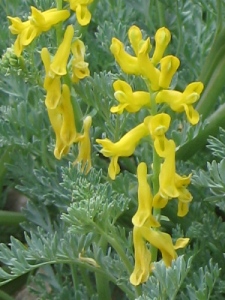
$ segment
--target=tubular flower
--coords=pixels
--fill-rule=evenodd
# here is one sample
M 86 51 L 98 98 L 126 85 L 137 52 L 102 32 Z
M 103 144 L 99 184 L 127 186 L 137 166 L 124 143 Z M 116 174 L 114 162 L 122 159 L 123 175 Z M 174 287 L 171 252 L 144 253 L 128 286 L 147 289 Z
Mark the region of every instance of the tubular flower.
M 145 240 L 144 240 L 140 231 L 140 227 L 134 226 L 133 233 L 133 239 L 135 254 L 135 264 L 134 269 L 130 277 L 130 283 L 136 286 L 147 281 L 148 278 L 152 268 L 151 265 L 151 254 L 148 248 L 147 248 Z
M 63 84 L 62 89 L 62 94 L 61 99 L 60 108 L 62 112 L 63 120 L 60 132 L 60 136 L 64 143 L 69 146 L 75 141 L 76 141 L 77 135 L 74 116 L 73 107 L 71 102 L 70 93 L 69 87 L 65 84 Z
M 179 192 L 175 183 L 175 144 L 173 140 L 169 140 L 167 144 L 167 147 L 165 159 L 162 165 L 161 166 L 160 174 L 159 175 L 160 195 L 165 198 L 167 197 L 171 198 L 175 198 L 179 196 Z
M 70 146 L 66 145 L 62 139 L 60 133 L 63 121 L 63 117 L 61 111 L 62 110 L 58 107 L 54 108 L 56 109 L 49 109 L 47 108 L 49 119 L 55 134 L 56 138 L 56 142 L 54 151 L 54 155 L 57 159 L 61 159 L 62 156 L 68 154 Z
M 178 58 L 174 56 L 171 55 L 163 57 L 160 61 L 160 64 L 161 70 L 159 78 L 159 86 L 164 89 L 166 89 L 169 87 L 173 76 L 177 70 L 180 64 L 180 62 Z
M 67 72 L 66 68 L 68 59 L 69 57 L 71 44 L 74 33 L 74 30 L 72 25 L 68 25 L 66 29 L 63 40 L 58 49 L 54 57 L 50 66 L 51 71 L 55 74 L 61 76 L 66 74 Z
M 92 122 L 92 120 L 91 116 L 87 116 L 84 121 L 83 124 L 83 129 L 84 133 L 77 138 L 77 140 L 79 143 L 79 153 L 77 158 L 74 163 L 75 164 L 82 162 L 81 163 L 81 169 L 83 173 L 84 169 L 86 174 L 90 171 L 91 167 L 91 148 L 90 135 L 89 133 Z
M 171 39 L 171 35 L 168 29 L 164 27 L 163 27 L 159 29 L 158 29 L 155 35 L 155 44 L 156 42 L 155 50 L 153 54 L 153 56 L 151 60 L 154 65 L 158 64 L 163 56 L 164 53 Z
M 69 2 L 71 11 L 72 10 L 75 11 L 77 20 L 80 25 L 83 26 L 84 26 L 90 23 L 91 18 L 91 14 L 87 7 L 90 4 L 95 0 L 64 0 L 68 2 Z
M 64 10 L 50 9 L 43 12 L 39 10 L 32 6 L 31 7 L 31 15 L 28 21 L 22 22 L 20 18 L 16 17 L 15 18 L 8 16 L 8 18 L 11 23 L 9 27 L 12 34 L 18 35 L 14 45 L 14 51 L 17 57 L 20 56 L 25 46 L 29 45 L 31 42 L 43 32 L 50 30 L 50 28 L 58 23 L 67 19 L 70 15 L 68 11 Z
M 168 150 L 168 141 L 165 136 L 170 124 L 171 118 L 168 114 L 163 113 L 153 116 L 149 116 L 144 119 L 144 123 L 147 127 L 151 136 L 154 141 L 154 146 L 157 153 L 160 157 L 165 157 Z
M 173 245 L 171 237 L 169 234 L 154 230 L 148 227 L 144 226 L 140 227 L 134 226 L 133 233 L 133 240 L 135 252 L 135 265 L 134 270 L 130 277 L 130 282 L 134 285 L 138 285 L 148 280 L 149 275 L 153 268 L 151 265 L 151 255 L 146 245 L 146 241 L 155 247 L 160 250 L 164 262 L 167 267 L 171 265 L 172 261 L 177 258 L 176 250 L 180 248 L 184 248 L 188 244 L 189 240 L 188 238 L 180 238 L 176 241 L 175 245 Z
M 100 152 L 106 157 L 117 157 L 121 156 L 123 157 L 127 157 L 133 154 L 137 145 L 139 142 L 143 137 L 148 135 L 148 130 L 144 124 L 145 123 L 142 123 L 137 126 L 124 135 L 118 142 L 114 143 L 108 139 L 98 139 L 95 141 L 103 146 L 103 148 Z M 110 160 L 114 167 L 114 170 L 119 172 L 118 163 L 117 165 L 117 160 Z M 116 173 L 110 175 L 110 171 L 109 174 L 112 179 L 116 178 L 115 177 Z M 112 171 L 112 165 L 110 165 L 111 169 Z
M 128 74 L 141 75 L 137 57 L 135 57 L 129 54 L 125 51 L 124 46 L 118 39 L 114 38 L 112 40 L 112 45 L 111 43 L 110 49 L 114 56 L 116 60 L 120 67 L 123 71 L 124 72 Z
M 72 61 L 72 81 L 76 84 L 79 80 L 84 78 L 90 75 L 90 72 L 88 68 L 88 63 L 84 61 L 85 49 L 84 43 L 80 40 L 77 40 L 72 44 L 71 49 L 72 53 L 74 57 Z
M 152 196 L 150 187 L 147 181 L 147 168 L 146 164 L 142 162 L 138 166 L 137 170 L 138 184 L 138 209 L 136 213 L 133 217 L 132 219 L 132 223 L 136 226 L 141 227 L 148 219 L 148 225 L 154 227 L 159 227 L 160 225 L 152 215 L 152 202 L 153 198 Z
M 48 109 L 55 109 L 56 107 L 59 103 L 61 96 L 61 85 L 60 76 L 56 75 L 55 76 L 53 72 L 51 72 L 50 66 L 51 62 L 50 53 L 49 53 L 47 48 L 42 48 L 41 53 L 41 57 L 44 64 L 46 76 L 45 77 L 44 84 L 44 88 L 47 92 L 45 100 L 45 105 L 46 105 Z
M 176 173 L 172 180 L 174 180 L 175 186 L 178 193 L 178 210 L 177 214 L 180 218 L 184 216 L 188 213 L 189 209 L 189 204 L 192 200 L 192 196 L 190 192 L 189 192 L 186 187 L 190 184 L 191 173 L 189 176 L 181 176 Z M 159 188 L 159 192 L 154 196 L 152 206 L 156 208 L 163 208 L 165 207 L 167 203 L 172 197 L 169 197 L 168 194 L 164 194 Z
M 177 112 L 181 112 L 185 111 L 188 121 L 193 125 L 197 124 L 199 120 L 199 115 L 197 111 L 193 108 L 192 104 L 196 102 L 200 97 L 200 95 L 203 89 L 203 84 L 200 82 L 193 82 L 187 86 L 183 93 L 176 91 L 167 90 L 163 90 L 158 93 L 156 97 L 156 102 L 159 103 L 167 103 L 170 107 L 173 110 Z
M 138 26 L 132 25 L 134 26 L 131 26 L 128 32 L 128 35 L 130 43 L 131 44 L 134 51 L 136 55 L 138 57 L 139 49 L 141 45 L 144 41 L 142 38 L 142 34 L 140 28 L 136 27 Z M 149 51 L 151 50 L 151 46 L 150 44 Z
M 114 95 L 115 97 L 120 103 L 118 106 L 114 106 L 109 110 L 113 113 L 117 113 L 119 114 L 123 113 L 124 109 L 129 112 L 137 112 L 144 106 L 150 106 L 150 94 L 147 92 L 141 91 L 133 92 L 131 86 L 127 83 L 126 82 L 121 80 L 118 80 L 113 83 L 113 87 L 115 91 Z

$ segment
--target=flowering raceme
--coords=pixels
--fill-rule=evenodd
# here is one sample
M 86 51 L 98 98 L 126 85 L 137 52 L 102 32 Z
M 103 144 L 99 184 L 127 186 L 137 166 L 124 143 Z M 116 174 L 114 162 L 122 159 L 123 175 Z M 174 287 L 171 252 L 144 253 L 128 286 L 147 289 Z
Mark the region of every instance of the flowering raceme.
M 116 106 L 111 107 L 110 112 L 120 114 L 126 112 L 131 113 L 137 113 L 141 110 L 147 110 L 149 115 L 144 118 L 143 122 L 126 133 L 118 142 L 114 143 L 107 139 L 96 141 L 103 146 L 101 153 L 111 159 L 108 170 L 109 177 L 113 180 L 120 171 L 118 157 L 128 156 L 134 153 L 135 148 L 142 138 L 148 136 L 151 140 L 150 144 L 153 148 L 152 184 L 148 184 L 147 165 L 142 161 L 137 168 L 138 190 L 138 208 L 132 219 L 134 227 L 133 234 L 135 265 L 129 281 L 134 285 L 138 285 L 146 281 L 153 267 L 152 263 L 156 258 L 155 249 L 160 251 L 165 265 L 170 266 L 173 259 L 177 257 L 176 249 L 185 247 L 190 239 L 182 238 L 178 239 L 174 245 L 170 235 L 161 231 L 160 224 L 160 210 L 166 206 L 173 199 L 178 199 L 178 205 L 177 215 L 182 218 L 188 213 L 189 205 L 192 200 L 192 196 L 187 188 L 191 180 L 191 174 L 187 176 L 180 176 L 176 170 L 176 143 L 167 137 L 172 122 L 170 114 L 162 112 L 164 102 L 175 112 L 185 112 L 188 120 L 191 125 L 197 124 L 199 120 L 199 115 L 192 105 L 198 100 L 203 89 L 203 84 L 199 82 L 194 82 L 188 85 L 183 93 L 170 88 L 171 82 L 180 64 L 179 59 L 172 55 L 163 56 L 171 39 L 171 35 L 168 29 L 164 27 L 158 29 L 155 35 L 155 47 L 153 53 L 150 38 L 143 39 L 141 30 L 136 26 L 131 26 L 128 32 L 128 37 L 134 53 L 133 55 L 127 52 L 123 43 L 114 37 L 110 49 L 122 71 L 126 73 L 143 77 L 149 91 L 133 91 L 131 87 L 126 81 L 116 80 L 113 84 L 115 99 L 120 103 Z M 150 243 L 150 251 L 147 244 Z

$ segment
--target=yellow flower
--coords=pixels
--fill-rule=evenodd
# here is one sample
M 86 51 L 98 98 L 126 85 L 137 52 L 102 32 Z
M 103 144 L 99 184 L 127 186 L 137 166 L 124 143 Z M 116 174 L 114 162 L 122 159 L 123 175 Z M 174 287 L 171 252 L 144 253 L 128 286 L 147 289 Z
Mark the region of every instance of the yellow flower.
M 139 142 L 143 137 L 148 135 L 148 130 L 144 123 L 142 123 L 137 126 L 124 135 L 118 142 L 114 143 L 108 139 L 98 139 L 95 141 L 103 146 L 103 148 L 100 152 L 106 157 L 117 157 L 121 156 L 123 157 L 127 157 L 133 154 L 137 145 Z M 117 172 L 119 168 L 118 167 L 117 160 L 115 161 L 111 161 L 113 165 L 110 165 L 111 169 L 110 170 L 114 170 L 115 173 L 109 172 L 109 176 L 113 179 L 115 179 L 116 172 Z
M 164 157 L 167 155 L 168 147 L 168 141 L 165 137 L 165 133 L 166 133 L 168 129 L 170 124 L 171 118 L 168 114 L 163 113 L 153 116 L 149 116 L 144 119 L 144 123 L 149 130 L 149 132 L 151 136 L 154 141 L 154 147 L 157 153 L 160 157 Z
M 60 44 L 58 49 L 54 57 L 50 66 L 51 71 L 55 74 L 61 76 L 66 74 L 67 72 L 66 68 L 67 66 L 67 62 L 70 54 L 70 50 L 72 39 L 74 34 L 74 30 L 72 25 L 68 25 L 70 26 L 67 26 L 62 43 Z
M 141 46 L 138 53 L 138 61 L 140 72 L 141 75 L 146 78 L 150 81 L 151 88 L 153 91 L 157 91 L 159 88 L 159 81 L 160 71 L 154 66 L 149 57 L 149 53 L 151 46 L 149 37 Z
M 78 39 L 72 44 L 71 49 L 72 52 L 74 57 L 72 61 L 72 81 L 76 84 L 79 80 L 84 78 L 90 75 L 90 72 L 88 68 L 88 63 L 84 61 L 85 49 L 84 43 L 80 40 Z
M 56 138 L 56 142 L 54 151 L 54 155 L 57 159 L 61 159 L 62 156 L 67 154 L 69 151 L 70 146 L 69 146 L 66 144 L 64 142 L 61 138 L 60 133 L 63 121 L 63 115 L 62 117 L 61 109 L 58 107 L 54 108 L 56 109 L 47 109 L 50 122 L 55 133 Z
M 43 48 L 41 51 L 41 57 L 44 64 L 46 76 L 45 77 L 44 84 L 44 88 L 47 92 L 45 100 L 45 105 L 46 105 L 48 109 L 55 109 L 56 107 L 59 103 L 61 96 L 61 85 L 60 76 L 56 75 L 52 72 L 51 71 L 50 66 L 51 62 L 50 53 L 49 53 L 47 48 Z
M 64 10 L 50 9 L 43 12 L 39 10 L 32 6 L 31 7 L 31 15 L 28 21 L 22 22 L 20 18 L 16 17 L 15 18 L 7 16 L 11 23 L 11 27 L 10 25 L 9 28 L 12 34 L 18 35 L 14 45 L 14 51 L 18 58 L 21 54 L 25 46 L 29 45 L 33 40 L 43 32 L 50 30 L 50 28 L 58 23 L 67 19 L 70 15 L 68 11 Z
M 70 92 L 69 88 L 66 84 L 62 84 L 62 91 L 60 107 L 63 116 L 63 120 L 60 132 L 60 136 L 66 145 L 71 145 L 77 138 L 77 133 L 75 123 L 73 107 L 71 101 Z
M 90 171 L 91 167 L 91 146 L 90 137 L 89 133 L 92 122 L 92 120 L 91 116 L 87 116 L 84 121 L 83 124 L 83 135 L 80 135 L 77 139 L 78 142 L 79 140 L 79 153 L 77 158 L 74 163 L 75 164 L 82 162 L 81 163 L 81 169 L 83 173 L 84 169 L 86 174 Z
M 93 0 L 64 0 L 70 3 L 70 9 L 76 12 L 76 16 L 78 23 L 82 26 L 84 26 L 90 23 L 91 18 L 91 14 L 87 7 L 87 6 L 93 2 Z
M 76 129 L 74 117 L 73 108 L 70 97 L 70 91 L 68 86 L 65 83 L 62 87 L 62 92 L 60 100 L 60 104 L 53 109 L 49 109 L 47 106 L 47 109 L 50 121 L 56 136 L 56 144 L 54 154 L 57 159 L 61 159 L 62 156 L 68 153 L 71 144 L 77 140 L 78 136 Z
M 159 78 L 159 86 L 164 89 L 167 89 L 169 86 L 171 82 L 173 76 L 177 70 L 180 64 L 180 62 L 178 58 L 174 56 L 170 55 L 162 58 L 160 61 L 161 70 Z
M 175 176 L 175 183 L 177 187 L 179 192 L 178 201 L 178 211 L 177 215 L 181 217 L 185 216 L 188 213 L 189 209 L 189 204 L 192 200 L 192 198 L 193 198 L 191 194 L 187 189 L 186 187 L 190 184 L 191 178 L 191 173 L 189 176 L 185 177 L 185 176 L 183 177 L 177 174 Z
M 187 86 L 183 93 L 176 91 L 167 90 L 163 90 L 158 93 L 156 97 L 156 102 L 159 103 L 167 103 L 170 107 L 173 110 L 177 112 L 181 112 L 185 111 L 186 114 L 189 122 L 193 125 L 197 124 L 199 120 L 199 115 L 197 111 L 193 108 L 192 104 L 196 102 L 200 97 L 200 95 L 203 89 L 203 84 L 200 82 L 193 82 Z
M 157 231 L 151 228 L 144 226 L 138 228 L 142 237 L 152 245 L 158 249 L 159 249 L 162 254 L 162 258 L 164 262 L 167 267 L 171 265 L 172 261 L 173 260 L 177 258 L 177 255 L 175 251 L 176 249 L 185 247 L 189 241 L 189 239 L 187 238 L 179 239 L 177 240 L 175 245 L 174 246 L 170 235 L 166 233 L 161 232 L 157 230 Z
M 147 168 L 146 164 L 143 162 L 138 165 L 137 171 L 138 183 L 138 209 L 136 213 L 133 217 L 132 219 L 132 223 L 136 226 L 140 227 L 147 221 L 148 221 L 148 225 L 154 227 L 159 227 L 160 225 L 158 221 L 152 216 L 152 196 L 150 187 L 147 181 Z
M 128 31 L 128 35 L 130 43 L 131 44 L 134 51 L 136 55 L 137 56 L 138 56 L 139 50 L 141 46 L 144 41 L 142 38 L 142 34 L 140 28 L 134 25 L 133 26 L 132 25 Z M 149 52 L 151 49 L 151 44 L 149 47 Z
M 115 179 L 116 175 L 118 175 L 120 171 L 120 167 L 118 163 L 118 158 L 120 157 L 116 156 L 112 156 L 114 157 L 111 157 L 110 162 L 108 169 L 108 173 L 110 178 L 113 180 Z
M 177 216 L 181 217 L 185 216 L 188 213 L 189 209 L 189 204 L 192 200 L 192 196 L 190 192 L 189 192 L 186 187 L 190 182 L 191 174 L 188 176 L 184 176 L 182 177 L 176 173 L 175 172 L 175 177 L 174 177 L 170 180 L 174 180 L 174 184 L 173 182 L 172 185 L 175 184 L 175 187 L 178 193 L 178 211 Z M 154 196 L 152 206 L 156 208 L 164 208 L 169 200 L 172 199 L 168 194 L 169 193 L 164 194 L 166 193 L 161 192 L 161 188 L 160 188 L 158 193 Z
M 144 106 L 150 106 L 150 95 L 148 92 L 140 91 L 133 92 L 131 86 L 127 83 L 126 82 L 121 80 L 118 80 L 113 83 L 113 87 L 115 91 L 114 95 L 115 97 L 120 103 L 118 106 L 114 106 L 109 110 L 113 113 L 117 113 L 119 114 L 123 113 L 124 109 L 128 111 L 129 112 L 137 112 Z
M 164 54 L 165 50 L 171 39 L 171 35 L 168 29 L 164 27 L 163 27 L 159 29 L 158 29 L 155 35 L 155 41 L 156 45 L 155 46 L 155 50 L 152 57 L 151 62 L 155 65 L 159 63 Z
M 151 254 L 146 245 L 146 243 L 143 238 L 141 233 L 139 227 L 134 226 L 133 233 L 133 239 L 135 254 L 135 266 L 133 271 L 130 277 L 130 282 L 135 286 L 136 286 L 147 281 L 148 278 L 151 271 Z
M 159 80 L 160 72 L 153 64 L 150 59 L 149 54 L 151 47 L 150 38 L 143 40 L 142 38 L 142 34 L 140 30 L 137 26 L 132 26 L 128 32 L 129 39 L 134 51 L 136 56 L 132 56 L 125 51 L 124 46 L 122 42 L 115 38 L 112 39 L 112 43 L 110 49 L 114 56 L 117 62 L 123 71 L 128 74 L 140 75 L 144 77 L 149 80 L 152 90 L 155 91 L 159 89 Z
M 179 192 L 176 185 L 175 180 L 175 148 L 176 148 L 175 144 L 173 140 L 169 140 L 167 144 L 166 154 L 165 159 L 162 165 L 161 166 L 160 174 L 159 175 L 160 195 L 164 198 L 168 197 L 171 198 L 175 198 L 179 196 Z
M 151 263 L 151 254 L 146 245 L 146 241 L 155 247 L 160 250 L 164 262 L 167 267 L 171 265 L 172 261 L 177 258 L 177 254 L 175 250 L 180 248 L 184 248 L 188 244 L 189 240 L 188 238 L 179 238 L 173 246 L 173 243 L 171 237 L 169 234 L 154 230 L 145 226 L 140 227 L 134 226 L 133 233 L 133 239 L 135 254 L 135 266 L 133 271 L 130 277 L 130 281 L 134 286 L 138 285 L 147 281 L 149 275 L 153 269 L 153 265 Z
M 123 71 L 124 72 L 128 74 L 140 75 L 140 70 L 137 57 L 135 57 L 129 54 L 125 51 L 124 46 L 118 39 L 114 38 L 112 38 L 112 43 L 110 47 L 110 49 L 120 67 Z

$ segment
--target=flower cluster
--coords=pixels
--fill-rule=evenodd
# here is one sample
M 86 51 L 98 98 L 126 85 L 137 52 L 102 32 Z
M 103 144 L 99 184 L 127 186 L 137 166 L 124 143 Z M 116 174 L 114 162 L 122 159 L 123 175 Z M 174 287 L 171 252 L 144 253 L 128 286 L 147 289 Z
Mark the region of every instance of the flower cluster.
M 63 39 L 62 39 L 54 56 L 50 54 L 48 48 L 42 48 L 41 53 L 41 58 L 43 62 L 45 70 L 44 88 L 46 92 L 45 102 L 50 122 L 55 133 L 56 139 L 54 154 L 57 159 L 60 159 L 69 152 L 70 146 L 74 143 L 79 143 L 79 153 L 75 163 L 80 162 L 82 170 L 89 171 L 91 167 L 91 160 L 90 156 L 91 148 L 89 135 L 92 119 L 89 115 L 83 120 L 83 133 L 78 133 L 76 129 L 76 124 L 71 96 L 71 85 L 90 75 L 88 64 L 85 60 L 85 47 L 83 42 L 78 38 L 74 38 L 74 30 L 73 25 L 68 25 L 65 30 Z M 69 10 L 65 9 L 58 10 L 57 8 L 50 9 L 43 12 L 34 7 L 31 7 L 31 15 L 28 20 L 23 22 L 19 17 L 8 17 L 11 23 L 9 27 L 11 33 L 18 36 L 14 44 L 14 52 L 17 57 L 20 57 L 23 50 L 27 46 L 37 37 L 43 32 L 50 30 L 53 26 L 68 19 L 70 15 Z M 75 11 L 78 23 L 81 25 L 87 25 L 90 21 L 91 15 L 87 7 L 93 0 L 86 1 L 80 0 L 68 0 L 71 10 Z
M 199 120 L 199 115 L 192 105 L 198 100 L 203 89 L 203 85 L 200 81 L 189 84 L 183 92 L 176 91 L 170 89 L 172 79 L 180 64 L 179 59 L 172 55 L 163 56 L 171 38 L 169 30 L 164 27 L 157 30 L 155 37 L 155 48 L 151 56 L 150 54 L 152 46 L 149 38 L 144 40 L 140 29 L 136 26 L 132 26 L 128 32 L 129 40 L 135 55 L 128 54 L 122 42 L 115 38 L 112 38 L 111 51 L 120 67 L 125 73 L 141 76 L 147 85 L 149 91 L 133 91 L 131 86 L 127 82 L 120 80 L 114 82 L 113 87 L 115 91 L 114 95 L 119 104 L 111 108 L 111 112 L 121 114 L 125 111 L 132 113 L 136 113 L 142 109 L 148 109 L 149 115 L 139 124 L 128 132 L 118 142 L 113 142 L 108 139 L 97 139 L 97 143 L 102 145 L 101 153 L 105 156 L 110 158 L 108 173 L 111 179 L 115 179 L 120 170 L 118 161 L 119 157 L 126 157 L 133 154 L 136 147 L 144 137 L 149 136 L 153 149 L 153 156 L 158 158 L 153 160 L 152 172 L 153 184 L 153 194 L 151 186 L 148 182 L 147 166 L 143 161 L 137 167 L 138 189 L 138 209 L 132 220 L 134 226 L 133 237 L 135 252 L 135 266 L 130 278 L 132 285 L 138 285 L 146 281 L 152 269 L 152 255 L 148 247 L 159 249 L 166 266 L 170 265 L 172 260 L 177 257 L 176 249 L 185 247 L 189 240 L 188 238 L 179 238 L 174 245 L 169 234 L 160 231 L 160 209 L 165 207 L 170 199 L 178 199 L 178 216 L 182 217 L 187 214 L 192 197 L 187 188 L 191 179 L 191 174 L 187 176 L 181 176 L 176 172 L 175 159 L 176 146 L 174 141 L 166 137 L 171 121 L 170 114 L 159 112 L 159 104 L 162 111 L 162 103 L 169 106 L 176 113 L 185 112 L 188 121 L 193 125 L 197 124 Z

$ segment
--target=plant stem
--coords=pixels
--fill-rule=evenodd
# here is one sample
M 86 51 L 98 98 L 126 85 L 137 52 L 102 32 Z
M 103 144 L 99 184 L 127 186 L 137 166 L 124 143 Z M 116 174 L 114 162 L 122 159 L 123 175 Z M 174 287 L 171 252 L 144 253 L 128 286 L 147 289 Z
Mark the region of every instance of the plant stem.
M 74 292 L 74 297 L 76 296 L 76 292 L 78 289 L 78 281 L 77 274 L 76 265 L 75 265 L 71 263 L 70 265 L 72 277 Z
M 26 220 L 26 219 L 23 214 L 18 212 L 4 211 L 0 210 L 0 225 L 19 225 L 19 223 L 20 223 Z
M 56 32 L 57 46 L 59 46 L 60 42 L 61 44 L 62 34 L 62 22 L 61 22 L 57 24 L 56 27 Z M 56 0 L 56 5 L 58 10 L 62 10 L 62 0 Z
M 108 278 L 104 275 L 99 273 L 95 273 L 96 283 L 98 295 L 98 299 L 101 300 L 110 300 L 111 298 L 109 286 L 109 282 Z M 99 248 L 103 251 L 104 254 L 106 251 L 108 242 L 107 241 L 104 237 L 105 236 L 101 236 L 101 237 L 98 244 Z
M 4 292 L 5 291 L 0 290 L 0 299 L 3 300 L 13 300 L 15 299 L 11 297 L 11 296 Z

